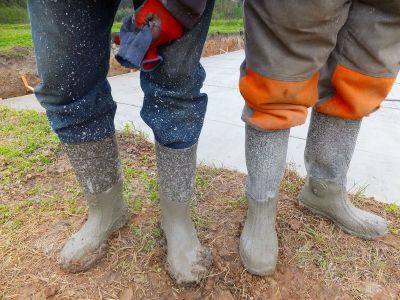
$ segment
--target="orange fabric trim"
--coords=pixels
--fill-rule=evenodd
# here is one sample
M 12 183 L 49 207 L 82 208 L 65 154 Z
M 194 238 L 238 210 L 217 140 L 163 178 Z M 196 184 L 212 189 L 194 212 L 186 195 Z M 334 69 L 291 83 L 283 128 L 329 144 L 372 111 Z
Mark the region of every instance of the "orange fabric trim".
M 310 79 L 303 81 L 290 81 L 276 80 L 265 77 L 247 68 L 246 75 L 242 77 L 239 83 L 240 91 L 247 104 L 255 112 L 250 116 L 243 116 L 246 122 L 249 122 L 260 128 L 267 129 L 284 129 L 303 124 L 307 116 L 307 107 L 311 107 L 317 102 L 318 96 L 317 88 L 319 77 L 319 73 L 314 74 Z
M 307 117 L 307 108 L 302 106 L 298 106 L 281 104 L 279 109 L 272 109 L 265 113 L 256 111 L 255 110 L 251 116 L 243 116 L 244 121 L 248 122 L 258 128 L 270 130 L 285 129 L 304 124 Z
M 317 107 L 318 112 L 337 117 L 348 119 L 359 119 L 378 109 L 381 103 L 389 93 L 395 81 L 395 78 L 381 78 L 369 76 L 347 68 L 343 66 L 339 65 L 336 68 L 331 81 L 336 90 L 336 94 Z

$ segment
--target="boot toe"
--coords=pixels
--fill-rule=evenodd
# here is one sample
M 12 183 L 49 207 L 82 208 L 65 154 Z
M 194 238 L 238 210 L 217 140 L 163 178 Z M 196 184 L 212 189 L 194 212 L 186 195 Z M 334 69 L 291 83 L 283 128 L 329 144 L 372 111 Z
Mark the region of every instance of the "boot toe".
M 337 213 L 330 217 L 339 227 L 348 233 L 355 236 L 365 239 L 374 239 L 379 238 L 385 235 L 388 231 L 386 220 L 381 217 L 370 212 L 357 208 L 350 204 L 345 211 L 345 213 Z
M 58 263 L 63 270 L 67 272 L 74 273 L 85 271 L 95 264 L 99 260 L 105 255 L 107 247 L 107 243 L 97 243 L 92 240 L 89 240 L 79 236 L 75 235 L 70 238 L 65 245 L 61 251 L 59 256 Z
M 171 276 L 175 280 L 177 284 L 198 284 L 207 272 L 212 262 L 212 255 L 210 249 L 205 247 L 202 247 L 197 251 L 197 255 L 193 258 L 182 259 L 182 257 L 178 255 L 168 257 L 167 262 L 167 269 Z
M 259 245 L 260 246 L 251 245 L 241 240 L 240 249 L 240 257 L 243 264 L 247 271 L 254 275 L 262 276 L 274 274 L 276 268 L 278 257 L 278 248 Z
M 372 213 L 366 212 L 364 211 L 363 226 L 361 227 L 360 234 L 363 237 L 367 239 L 373 239 L 382 237 L 389 232 L 388 231 L 386 220 L 381 217 Z

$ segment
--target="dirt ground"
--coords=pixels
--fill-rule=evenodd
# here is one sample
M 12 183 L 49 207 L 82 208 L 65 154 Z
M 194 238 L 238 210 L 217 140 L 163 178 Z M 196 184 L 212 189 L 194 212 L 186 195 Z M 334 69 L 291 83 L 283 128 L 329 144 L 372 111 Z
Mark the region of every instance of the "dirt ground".
M 164 269 L 166 245 L 160 227 L 154 149 L 142 134 L 134 133 L 127 129 L 119 135 L 125 178 L 125 192 L 132 214 L 129 224 L 115 234 L 109 243 L 109 252 L 96 267 L 84 273 L 70 274 L 62 272 L 56 263 L 58 252 L 69 235 L 78 229 L 85 220 L 86 208 L 84 200 L 69 164 L 58 147 L 36 149 L 50 159 L 49 163 L 18 178 L 10 173 L 0 181 L 0 237 L 0 299 L 218 299 L 222 300 L 239 299 L 400 299 L 400 238 L 395 229 L 400 227 L 400 211 L 395 207 L 386 206 L 371 199 L 364 199 L 361 194 L 354 195 L 353 199 L 356 204 L 382 215 L 391 223 L 392 233 L 376 241 L 367 241 L 352 237 L 339 230 L 330 222 L 318 217 L 299 207 L 295 200 L 304 180 L 288 169 L 281 186 L 277 224 L 279 240 L 279 263 L 275 275 L 267 277 L 252 276 L 244 270 L 238 255 L 238 244 L 240 232 L 246 213 L 246 202 L 243 194 L 244 184 L 244 174 L 229 170 L 200 166 L 196 176 L 196 190 L 193 207 L 193 217 L 203 244 L 211 248 L 213 255 L 213 264 L 207 275 L 198 286 L 176 286 Z M 0 176 L 11 166 L 0 158 Z
M 21 96 L 30 92 L 26 89 L 20 75 L 25 76 L 29 86 L 34 86 L 40 81 L 37 75 L 34 52 L 31 48 L 17 47 L 6 55 L 0 53 L 0 98 L 4 99 L 17 96 Z M 203 56 L 207 56 L 219 54 L 226 52 L 242 49 L 244 43 L 242 34 L 214 34 L 209 36 L 204 48 Z M 110 67 L 109 76 L 113 76 L 130 72 L 130 70 L 123 67 L 114 59 L 114 54 L 116 54 L 118 50 L 114 44 L 112 50 L 112 54 L 110 60 Z

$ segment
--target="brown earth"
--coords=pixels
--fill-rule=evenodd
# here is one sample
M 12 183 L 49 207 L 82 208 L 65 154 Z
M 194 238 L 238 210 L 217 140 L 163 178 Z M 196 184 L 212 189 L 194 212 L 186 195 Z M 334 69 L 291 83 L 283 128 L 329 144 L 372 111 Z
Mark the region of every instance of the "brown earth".
M 25 76 L 27 81 L 30 86 L 35 86 L 39 81 L 36 69 L 35 57 L 32 48 L 17 47 L 6 54 L 0 54 L 0 99 L 4 99 L 12 97 L 24 95 L 31 92 L 26 90 L 25 86 L 21 78 L 21 75 Z M 204 48 L 203 56 L 209 56 L 242 49 L 244 44 L 242 35 L 238 34 L 214 34 L 209 36 Z M 123 67 L 114 59 L 114 55 L 111 55 L 110 62 L 110 70 L 108 76 L 114 76 L 130 72 L 130 70 Z M 112 54 L 116 54 L 118 50 L 115 45 L 113 45 Z
M 154 151 L 153 147 L 142 135 L 123 132 L 119 137 L 126 182 L 125 191 L 132 213 L 129 224 L 114 235 L 110 242 L 108 255 L 95 267 L 87 272 L 76 274 L 63 273 L 56 263 L 57 254 L 68 236 L 79 228 L 85 220 L 86 208 L 84 200 L 69 164 L 59 150 L 51 154 L 53 162 L 41 171 L 32 171 L 22 179 L 0 184 L 0 202 L 10 208 L 3 216 L 3 223 L 0 222 L 0 299 L 219 299 L 223 300 L 238 299 L 400 299 L 400 237 L 395 231 L 383 238 L 375 241 L 367 241 L 352 237 L 339 230 L 331 222 L 318 217 L 297 205 L 296 198 L 303 182 L 293 171 L 287 169 L 281 188 L 277 224 L 279 240 L 279 263 L 275 275 L 267 277 L 253 276 L 246 272 L 240 262 L 238 244 L 240 232 L 246 213 L 246 202 L 243 194 L 244 184 L 244 174 L 223 169 L 200 166 L 196 178 L 196 190 L 193 207 L 193 217 L 203 244 L 211 248 L 213 255 L 213 264 L 207 275 L 198 286 L 176 286 L 164 269 L 166 247 L 160 227 Z M 390 223 L 392 228 L 400 228 L 400 211 L 392 211 L 382 204 L 357 194 L 352 197 L 356 204 L 384 216 Z

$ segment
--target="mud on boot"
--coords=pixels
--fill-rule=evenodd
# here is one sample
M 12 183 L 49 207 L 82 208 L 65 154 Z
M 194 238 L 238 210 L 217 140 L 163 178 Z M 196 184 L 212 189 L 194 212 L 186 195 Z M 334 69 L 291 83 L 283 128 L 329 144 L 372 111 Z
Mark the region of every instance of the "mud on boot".
M 172 278 L 179 284 L 184 284 L 199 283 L 207 272 L 212 262 L 212 257 L 210 249 L 201 245 L 199 240 L 193 223 L 191 219 L 191 211 L 190 206 L 185 203 L 177 203 L 162 201 L 161 204 L 162 215 L 161 226 L 167 241 L 167 251 L 166 268 Z
M 123 185 L 122 172 L 120 163 L 117 143 L 115 134 L 100 141 L 85 142 L 79 143 L 63 144 L 72 166 L 83 190 L 88 204 L 88 218 L 82 228 L 67 241 L 62 250 L 58 261 L 62 269 L 71 272 L 78 272 L 87 270 L 105 255 L 107 247 L 107 241 L 113 232 L 125 225 L 129 218 L 129 212 L 127 204 L 123 201 Z
M 99 195 L 88 197 L 89 211 L 88 219 L 79 231 L 70 237 L 61 251 L 58 262 L 63 270 L 74 273 L 84 271 L 90 268 L 106 254 L 107 246 L 107 241 L 112 234 L 126 224 L 129 218 L 129 212 L 127 204 L 121 199 L 122 191 L 122 181 L 107 191 Z
M 191 207 L 190 202 L 194 188 L 195 176 L 197 144 L 185 149 L 173 149 L 163 146 L 156 142 L 157 167 L 159 182 L 161 214 L 161 225 L 167 241 L 167 268 L 172 278 L 174 278 L 178 284 L 186 284 L 199 283 L 208 271 L 212 261 L 211 253 L 209 249 L 201 245 L 198 239 L 195 227 L 191 218 Z
M 246 184 L 246 192 L 248 203 L 248 209 L 246 221 L 241 233 L 239 250 L 241 259 L 244 266 L 250 273 L 261 276 L 272 274 L 275 270 L 278 258 L 278 242 L 277 233 L 275 227 L 277 208 L 279 184 L 283 176 L 285 165 L 287 146 L 290 130 L 261 131 L 246 124 L 246 164 L 248 172 Z
M 276 268 L 278 257 L 278 242 L 277 233 L 275 229 L 277 202 L 277 198 L 266 200 L 268 201 L 255 201 L 248 198 L 249 205 L 245 224 L 240 237 L 240 256 L 243 264 L 247 271 L 255 275 L 263 276 L 273 274 Z
M 314 110 L 312 112 L 309 130 L 307 138 L 305 153 L 305 164 L 308 175 L 304 186 L 299 197 L 299 203 L 308 208 L 315 213 L 328 218 L 345 231 L 355 236 L 367 239 L 372 239 L 380 237 L 387 233 L 387 226 L 385 220 L 378 216 L 369 212 L 362 210 L 354 206 L 349 199 L 346 190 L 348 169 L 353 155 L 362 121 L 360 120 L 344 119 L 323 114 Z

